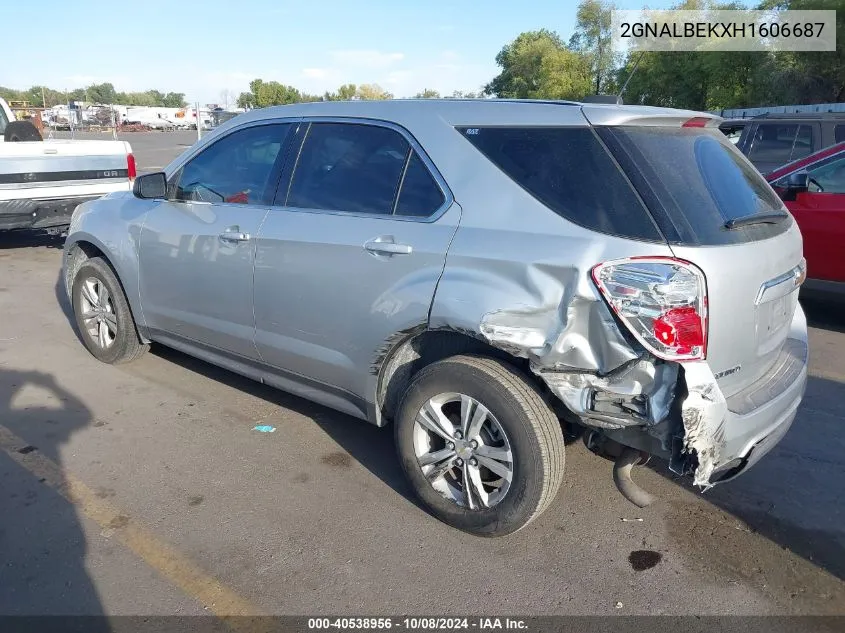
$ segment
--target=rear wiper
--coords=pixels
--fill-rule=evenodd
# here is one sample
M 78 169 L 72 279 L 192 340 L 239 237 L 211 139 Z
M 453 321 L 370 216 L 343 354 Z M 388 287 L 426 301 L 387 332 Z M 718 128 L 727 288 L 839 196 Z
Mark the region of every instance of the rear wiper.
M 789 217 L 787 212 L 780 211 L 772 211 L 774 212 L 757 213 L 739 217 L 729 220 L 724 224 L 724 228 L 730 230 L 756 224 L 766 223 L 769 224 L 775 224 Z

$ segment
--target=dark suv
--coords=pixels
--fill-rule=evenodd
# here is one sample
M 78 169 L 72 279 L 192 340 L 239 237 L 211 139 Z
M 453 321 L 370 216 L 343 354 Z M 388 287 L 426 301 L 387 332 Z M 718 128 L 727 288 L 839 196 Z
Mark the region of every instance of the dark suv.
M 766 174 L 792 161 L 797 160 L 834 144 L 845 140 L 845 112 L 840 113 L 815 113 L 765 114 L 748 120 L 736 145 L 739 150 L 743 152 L 761 173 Z

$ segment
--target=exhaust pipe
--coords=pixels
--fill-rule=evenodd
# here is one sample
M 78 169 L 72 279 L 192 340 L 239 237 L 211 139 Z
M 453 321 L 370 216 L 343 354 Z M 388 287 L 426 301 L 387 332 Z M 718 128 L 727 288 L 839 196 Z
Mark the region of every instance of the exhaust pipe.
M 632 503 L 641 508 L 647 507 L 654 501 L 654 497 L 634 483 L 631 477 L 632 468 L 636 465 L 644 464 L 643 457 L 643 453 L 633 448 L 626 447 L 619 456 L 615 462 L 613 470 L 613 476 L 614 482 L 621 494 Z

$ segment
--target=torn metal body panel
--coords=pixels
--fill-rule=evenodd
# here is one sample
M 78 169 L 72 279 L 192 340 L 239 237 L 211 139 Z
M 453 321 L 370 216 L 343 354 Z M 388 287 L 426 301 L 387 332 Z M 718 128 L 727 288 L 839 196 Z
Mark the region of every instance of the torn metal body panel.
M 679 369 L 677 364 L 661 362 L 651 357 L 646 356 L 625 364 L 605 377 L 594 374 L 553 371 L 536 371 L 558 398 L 587 425 L 607 429 L 616 429 L 634 426 L 650 426 L 657 425 L 668 417 L 676 392 Z
M 688 393 L 682 405 L 682 418 L 684 429 L 684 448 L 687 453 L 693 453 L 697 456 L 698 464 L 694 474 L 694 484 L 708 487 L 713 470 L 721 461 L 725 440 L 725 429 L 727 410 L 727 403 L 712 371 L 706 361 L 684 363 L 684 378 Z
M 617 254 L 671 254 L 665 245 L 624 242 L 609 237 L 598 247 L 594 240 L 589 247 L 570 235 L 554 235 L 555 225 L 549 225 L 549 236 L 526 235 L 524 248 L 503 244 L 502 259 L 491 266 L 489 253 L 476 253 L 472 238 L 475 228 L 462 225 L 458 230 L 432 308 L 430 327 L 467 330 L 493 347 L 529 361 L 530 369 L 584 426 L 607 430 L 639 427 L 643 434 L 656 433 L 661 446 L 670 447 L 669 425 L 660 425 L 668 416 L 675 397 L 680 365 L 658 360 L 647 352 L 618 322 L 590 279 L 590 271 L 595 262 L 613 258 Z M 584 252 L 584 261 L 579 266 L 559 253 Z

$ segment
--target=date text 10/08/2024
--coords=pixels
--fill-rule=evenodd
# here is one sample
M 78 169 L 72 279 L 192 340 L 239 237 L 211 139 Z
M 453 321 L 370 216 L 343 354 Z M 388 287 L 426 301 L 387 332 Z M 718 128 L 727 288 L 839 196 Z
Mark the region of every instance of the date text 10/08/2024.
M 370 618 L 353 617 L 347 618 L 339 617 L 335 618 L 308 618 L 308 630 L 383 630 L 387 629 L 414 630 L 476 630 L 481 631 L 508 630 L 528 630 L 528 625 L 523 619 L 491 617 L 463 618 L 412 617 L 392 618 L 388 617 Z

